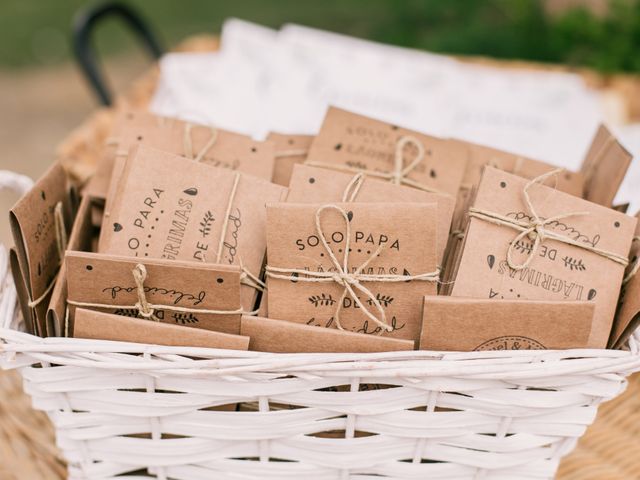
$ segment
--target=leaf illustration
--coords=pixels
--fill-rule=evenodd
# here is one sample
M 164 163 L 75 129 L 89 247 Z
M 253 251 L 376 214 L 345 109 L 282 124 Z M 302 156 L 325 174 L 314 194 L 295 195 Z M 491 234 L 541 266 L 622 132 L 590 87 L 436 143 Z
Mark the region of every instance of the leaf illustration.
M 524 254 L 531 254 L 533 250 L 533 245 L 534 244 L 520 240 L 516 242 L 514 246 L 515 250 L 520 252 Z
M 192 313 L 183 313 L 177 312 L 172 314 L 172 317 L 176 323 L 180 323 L 184 325 L 186 324 L 190 324 L 197 323 L 199 322 L 198 318 Z
M 380 304 L 380 305 L 384 307 L 388 307 L 394 300 L 394 298 L 390 296 L 378 293 L 377 295 L 376 293 L 376 299 Z M 366 301 L 370 305 L 374 305 L 374 303 L 371 298 Z
M 582 259 L 576 259 L 572 257 L 566 256 L 562 259 L 565 267 L 566 267 L 573 271 L 585 271 L 586 267 L 583 262 Z
M 336 300 L 329 294 L 322 293 L 321 295 L 315 295 L 308 298 L 308 299 L 315 307 L 324 306 L 330 306 L 335 304 Z
M 198 230 L 203 238 L 207 237 L 210 233 L 211 229 L 211 226 L 215 220 L 212 212 L 208 210 L 199 224 L 202 227 Z

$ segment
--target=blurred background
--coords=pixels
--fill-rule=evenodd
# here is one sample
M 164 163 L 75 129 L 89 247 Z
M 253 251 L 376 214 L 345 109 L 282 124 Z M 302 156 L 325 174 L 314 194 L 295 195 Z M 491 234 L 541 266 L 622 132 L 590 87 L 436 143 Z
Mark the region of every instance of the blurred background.
M 640 3 L 635 0 L 446 0 L 326 0 L 319 2 L 300 0 L 282 0 L 267 2 L 260 0 L 180 0 L 122 0 L 136 8 L 148 19 L 167 48 L 193 34 L 218 32 L 225 18 L 233 16 L 273 27 L 292 22 L 398 45 L 446 53 L 523 59 L 589 67 L 604 73 L 640 72 Z M 1 166 L 37 177 L 52 160 L 55 145 L 96 106 L 95 100 L 72 61 L 70 33 L 74 13 L 89 3 L 79 0 L 1 0 L 0 5 L 0 124 Z M 110 83 L 115 90 L 120 90 L 148 67 L 149 61 L 135 45 L 128 31 L 118 21 L 107 21 L 96 31 L 95 44 L 105 61 Z M 0 206 L 7 209 L 14 200 L 0 195 Z M 0 240 L 8 239 L 3 231 Z

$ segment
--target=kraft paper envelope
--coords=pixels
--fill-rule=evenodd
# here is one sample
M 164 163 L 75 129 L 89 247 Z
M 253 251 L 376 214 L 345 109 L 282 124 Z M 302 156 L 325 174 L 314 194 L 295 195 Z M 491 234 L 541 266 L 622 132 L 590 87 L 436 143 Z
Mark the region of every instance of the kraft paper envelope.
M 288 187 L 294 165 L 302 163 L 307 157 L 308 151 L 314 136 L 310 135 L 288 135 L 272 132 L 268 135 L 267 139 L 275 143 L 275 160 L 273 174 L 271 182 Z
M 620 143 L 605 126 L 601 125 L 598 129 L 581 167 L 581 172 L 585 179 L 585 199 L 608 207 L 612 205 L 617 192 L 624 178 L 633 157 Z
M 254 351 L 281 353 L 298 353 L 302 352 L 319 353 L 332 353 L 347 352 L 356 353 L 413 350 L 415 342 L 408 340 L 401 340 L 397 339 L 312 326 L 280 320 L 249 316 L 244 315 L 241 320 L 241 334 L 250 337 L 249 350 Z
M 140 259 L 157 258 L 240 265 L 255 277 L 259 277 L 265 255 L 266 242 L 265 237 L 266 214 L 265 203 L 283 201 L 288 189 L 258 178 L 201 164 L 167 153 L 145 147 L 137 147 L 123 163 L 122 171 L 111 185 L 100 238 L 100 252 L 113 254 L 134 256 Z M 242 305 L 247 312 L 253 310 L 256 297 L 256 289 L 249 285 L 242 285 Z
M 420 340 L 420 350 L 452 351 L 516 350 L 587 348 L 594 311 L 594 304 L 590 302 L 575 302 L 496 300 L 435 296 L 427 296 L 424 300 L 424 308 L 422 330 Z
M 247 350 L 249 345 L 249 337 L 234 335 L 201 329 L 189 328 L 147 320 L 106 313 L 79 308 L 75 311 L 75 319 L 73 336 L 77 338 L 118 341 L 158 345 L 215 348 L 238 350 Z
M 19 200 L 10 211 L 10 224 L 15 246 L 15 254 L 11 264 L 24 319 L 29 332 L 44 336 L 46 332 L 46 314 L 50 297 L 62 260 L 59 253 L 59 245 L 63 246 L 75 209 L 74 191 L 62 166 L 57 162 L 36 182 L 32 189 Z M 61 207 L 64 233 L 58 234 L 56 230 L 56 207 L 59 203 Z M 31 308 L 28 303 L 40 300 Z
M 620 349 L 632 333 L 633 333 L 640 323 L 640 273 L 638 273 L 638 264 L 640 256 L 640 221 L 637 226 L 631 249 L 629 256 L 629 265 L 625 273 L 625 277 L 620 296 L 619 304 L 614 325 L 609 342 L 610 345 Z M 640 212 L 638 212 L 635 217 L 640 220 Z
M 389 202 L 420 203 L 437 203 L 437 253 L 438 263 L 442 262 L 450 228 L 454 207 L 454 198 L 448 195 L 436 194 L 367 177 L 363 177 L 357 187 L 351 184 L 355 174 L 343 173 L 306 165 L 295 165 L 291 179 L 287 201 L 291 203 L 305 203 L 340 202 L 345 196 L 356 202 L 371 203 Z
M 267 242 L 268 248 L 267 279 L 268 312 L 270 317 L 305 324 L 336 328 L 336 314 L 346 330 L 362 333 L 378 334 L 382 331 L 384 322 L 391 330 L 384 334 L 394 338 L 418 340 L 423 295 L 436 293 L 436 204 L 404 203 L 383 204 L 379 203 L 293 204 L 283 203 L 267 206 Z M 360 282 L 367 290 L 348 283 L 354 294 L 345 294 L 345 287 L 334 280 L 316 281 L 318 276 L 338 273 L 351 274 L 359 272 L 373 276 Z M 324 247 L 316 227 L 316 216 L 318 212 L 321 229 L 340 268 L 333 261 L 328 250 Z M 431 274 L 431 280 L 416 280 L 414 276 Z M 375 275 L 390 275 L 394 281 L 383 281 Z M 345 252 L 348 254 L 347 269 L 343 269 Z M 291 268 L 310 273 L 292 273 Z M 350 230 L 350 237 L 346 234 L 347 220 Z M 350 238 L 350 245 L 346 245 L 346 238 Z
M 330 106 L 319 133 L 312 143 L 306 162 L 314 166 L 338 169 L 346 167 L 355 171 L 391 173 L 394 169 L 394 161 L 398 142 L 401 138 L 409 136 L 420 142 L 424 149 L 424 157 L 411 171 L 406 173 L 405 178 L 436 192 L 456 196 L 462 181 L 466 166 L 465 153 L 455 142 L 423 134 Z M 408 168 L 415 159 L 418 153 L 416 147 L 407 145 L 404 150 L 403 168 Z
M 125 157 L 134 145 L 143 145 L 161 150 L 209 165 L 250 174 L 271 181 L 274 167 L 275 144 L 271 141 L 259 142 L 247 136 L 207 126 L 191 124 L 174 118 L 163 117 L 141 111 L 126 111 L 119 114 L 115 122 L 111 136 L 108 140 L 104 156 L 99 163 L 94 177 L 87 186 L 86 193 L 98 197 L 103 197 L 107 194 L 113 163 L 116 157 Z
M 455 141 L 464 146 L 467 152 L 468 161 L 463 182 L 463 186 L 469 187 L 477 184 L 480 179 L 484 166 L 491 166 L 528 179 L 534 178 L 556 168 L 544 162 L 494 148 L 456 139 Z M 561 175 L 549 179 L 544 183 L 559 190 L 582 198 L 584 187 L 584 178 L 581 172 L 563 171 Z
M 87 308 L 130 316 L 138 316 L 138 310 L 135 306 L 138 301 L 137 288 L 132 272 L 138 263 L 142 263 L 147 271 L 144 287 L 147 303 L 170 307 L 165 309 L 158 307 L 154 313 L 161 322 L 234 334 L 239 334 L 240 312 L 240 271 L 238 267 L 214 264 L 150 259 L 146 260 L 120 256 L 68 251 L 66 257 L 69 310 L 72 331 L 75 307 Z M 92 307 L 85 304 L 113 305 L 109 308 Z M 199 310 L 214 310 L 227 313 L 200 313 Z
M 605 348 L 609 337 L 626 260 L 636 223 L 634 218 L 543 185 L 533 184 L 528 190 L 532 205 L 541 221 L 568 214 L 543 226 L 548 236 L 538 243 L 533 232 L 522 236 L 520 231 L 508 226 L 496 224 L 489 214 L 498 214 L 510 221 L 518 221 L 533 228 L 534 216 L 524 199 L 524 188 L 530 181 L 486 166 L 474 201 L 451 296 L 504 299 L 593 301 L 595 305 L 594 323 L 588 345 Z M 557 234 L 578 243 L 580 247 L 548 237 Z M 506 260 L 509 250 L 512 254 L 513 265 L 519 269 L 512 269 Z M 597 248 L 611 257 L 592 251 Z M 530 256 L 530 263 L 522 268 L 525 263 Z
M 83 196 L 79 208 L 70 233 L 68 245 L 68 250 L 75 251 L 92 251 L 92 241 L 99 235 L 99 229 L 95 228 L 92 221 L 93 215 L 96 210 L 102 211 L 102 206 L 100 201 L 91 197 Z M 68 336 L 67 327 L 65 324 L 67 305 L 67 286 L 66 263 L 63 261 L 51 298 L 47 314 L 47 336 Z

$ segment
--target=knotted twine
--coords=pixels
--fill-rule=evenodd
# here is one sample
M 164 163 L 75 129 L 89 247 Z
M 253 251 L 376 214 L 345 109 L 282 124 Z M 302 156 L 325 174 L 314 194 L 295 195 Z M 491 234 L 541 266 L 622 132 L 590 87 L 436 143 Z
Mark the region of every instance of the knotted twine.
M 218 133 L 217 129 L 212 126 L 210 127 L 211 135 L 209 139 L 197 155 L 194 152 L 193 148 L 192 133 L 193 125 L 190 123 L 186 123 L 184 129 L 183 143 L 184 149 L 184 155 L 189 158 L 190 158 L 196 162 L 200 162 L 217 141 Z
M 524 202 L 531 221 L 522 221 L 493 212 L 473 207 L 469 208 L 469 216 L 498 225 L 508 227 L 521 232 L 510 242 L 507 252 L 507 263 L 512 270 L 520 270 L 527 268 L 535 256 L 541 244 L 548 238 L 592 252 L 616 262 L 624 266 L 628 266 L 628 259 L 624 256 L 604 250 L 559 234 L 546 228 L 550 224 L 569 217 L 584 215 L 589 215 L 589 212 L 573 212 L 557 215 L 547 218 L 543 218 L 538 215 L 529 194 L 529 190 L 533 185 L 541 183 L 551 176 L 559 173 L 564 169 L 555 169 L 530 180 L 523 189 Z M 513 259 L 513 251 L 525 237 L 533 241 L 533 246 L 528 252 L 527 258 L 523 263 L 517 264 Z
M 61 265 L 64 258 L 67 245 L 67 235 L 64 221 L 63 210 L 63 206 L 61 201 L 56 203 L 54 210 L 54 227 L 58 257 L 59 261 L 58 270 L 51 281 L 48 285 L 43 293 L 39 297 L 34 300 L 29 300 L 28 305 L 29 308 L 33 308 L 40 304 L 44 300 L 54 287 L 59 274 L 59 268 Z
M 267 277 L 298 282 L 319 283 L 335 282 L 344 288 L 334 315 L 337 328 L 344 330 L 340 320 L 340 313 L 343 307 L 343 301 L 348 295 L 368 318 L 381 328 L 379 334 L 393 330 L 392 326 L 387 323 L 385 312 L 380 302 L 371 290 L 362 284 L 362 282 L 405 282 L 413 280 L 435 282 L 439 280 L 439 269 L 433 272 L 414 275 L 372 274 L 361 273 L 382 251 L 385 245 L 381 244 L 364 263 L 355 269 L 354 273 L 349 273 L 349 250 L 351 239 L 351 231 L 350 222 L 346 211 L 337 205 L 329 204 L 319 207 L 315 214 L 315 225 L 318 236 L 336 271 L 332 272 L 316 272 L 303 269 L 274 267 L 269 265 L 265 267 Z M 338 260 L 328 243 L 321 224 L 322 213 L 330 210 L 337 211 L 344 221 L 346 227 L 344 252 L 342 262 Z M 372 312 L 358 297 L 358 293 L 362 293 L 375 308 L 377 315 Z
M 214 126 L 209 127 L 211 132 L 210 138 L 199 152 L 195 155 L 193 147 L 192 130 L 194 126 L 190 123 L 185 123 L 183 131 L 183 148 L 184 156 L 189 158 L 199 163 L 209 151 L 216 143 L 218 135 L 218 131 Z M 118 137 L 110 137 L 105 140 L 105 144 L 109 146 L 119 146 L 121 141 Z M 116 156 L 127 156 L 129 150 L 119 149 L 116 152 Z M 165 117 L 158 117 L 158 127 L 165 127 Z M 141 140 L 142 136 L 137 138 Z
M 112 309 L 116 308 L 129 309 L 136 309 L 142 318 L 159 322 L 159 318 L 155 314 L 155 310 L 166 310 L 184 313 L 216 314 L 223 315 L 243 314 L 242 308 L 232 310 L 202 309 L 171 305 L 163 305 L 150 303 L 147 299 L 144 284 L 147 277 L 147 272 L 146 267 L 139 262 L 132 271 L 138 300 L 134 305 L 117 305 L 92 302 L 84 302 L 71 300 L 67 300 L 68 304 L 78 307 L 87 307 Z
M 407 185 L 427 192 L 444 194 L 442 192 L 406 177 L 424 160 L 425 154 L 425 149 L 421 141 L 412 136 L 405 135 L 400 137 L 396 143 L 393 171 L 385 172 L 369 170 L 365 170 L 347 165 L 316 161 L 306 161 L 305 165 L 315 166 L 350 173 L 364 173 L 365 175 L 389 181 L 397 185 Z M 406 166 L 404 166 L 404 150 L 406 146 L 411 144 L 415 146 L 418 152 L 415 158 Z

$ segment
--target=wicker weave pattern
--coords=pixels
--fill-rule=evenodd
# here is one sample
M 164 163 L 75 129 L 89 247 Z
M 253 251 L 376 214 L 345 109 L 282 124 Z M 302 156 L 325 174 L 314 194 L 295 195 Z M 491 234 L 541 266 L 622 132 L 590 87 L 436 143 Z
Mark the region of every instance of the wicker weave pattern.
M 47 411 L 57 429 L 59 446 L 70 463 L 70 478 L 108 478 L 148 467 L 159 479 L 262 478 L 362 479 L 377 475 L 397 479 L 440 478 L 552 478 L 561 457 L 569 452 L 595 417 L 597 404 L 620 394 L 626 384 L 623 376 L 640 368 L 636 338 L 633 351 L 536 351 L 457 353 L 409 352 L 380 354 L 280 355 L 66 339 L 40 339 L 4 328 L 0 335 L 6 342 L 3 366 L 20 368 L 36 409 Z M 212 410 L 218 406 L 240 404 L 240 411 Z M 312 435 L 330 431 L 323 438 Z

